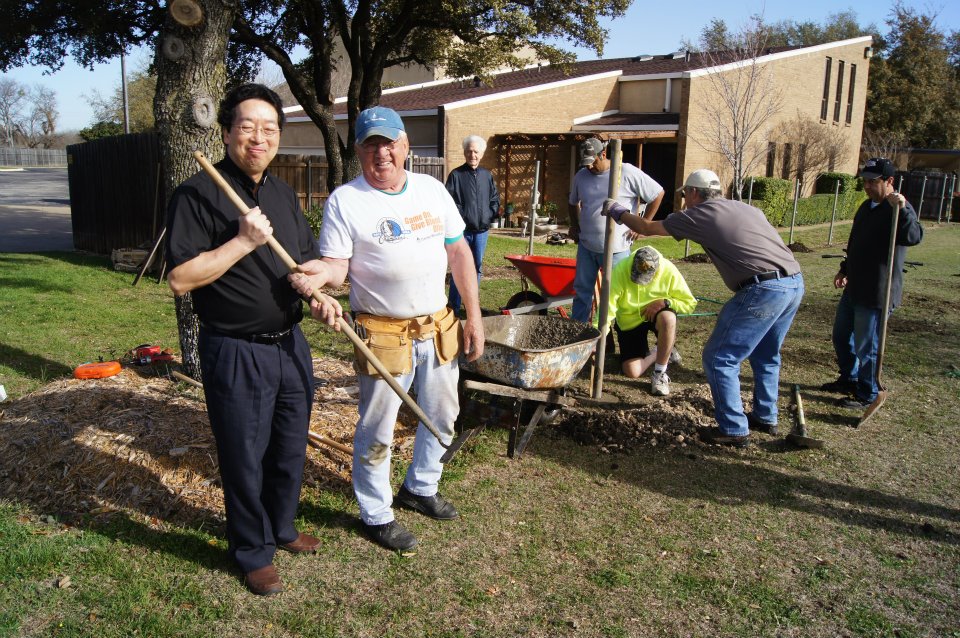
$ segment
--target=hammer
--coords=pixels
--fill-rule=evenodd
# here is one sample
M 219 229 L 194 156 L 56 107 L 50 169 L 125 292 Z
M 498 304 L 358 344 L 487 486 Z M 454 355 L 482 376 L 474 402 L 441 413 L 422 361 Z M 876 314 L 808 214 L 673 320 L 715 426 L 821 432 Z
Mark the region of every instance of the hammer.
M 792 388 L 793 400 L 793 406 L 795 410 L 795 415 L 794 426 L 791 432 L 786 437 L 789 442 L 798 447 L 805 448 L 814 448 L 818 449 L 824 447 L 824 441 L 819 439 L 812 438 L 807 436 L 805 420 L 799 384 L 794 384 Z

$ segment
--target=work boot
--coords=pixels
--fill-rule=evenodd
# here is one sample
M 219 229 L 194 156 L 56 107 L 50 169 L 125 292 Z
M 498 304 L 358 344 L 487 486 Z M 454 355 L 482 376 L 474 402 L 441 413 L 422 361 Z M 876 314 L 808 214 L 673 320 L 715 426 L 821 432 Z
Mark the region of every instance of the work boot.
M 699 438 L 705 443 L 735 447 L 740 448 L 746 448 L 749 444 L 749 435 L 739 436 L 724 435 L 718 427 L 699 427 L 698 432 Z
M 320 544 L 320 540 L 310 535 L 299 532 L 297 538 L 289 543 L 283 543 L 279 546 L 285 550 L 295 554 L 304 553 L 316 553 Z
M 866 408 L 871 405 L 872 401 L 868 401 L 855 396 L 851 396 L 849 397 L 843 398 L 837 401 L 837 405 L 844 408 L 861 410 Z
M 820 386 L 820 390 L 833 393 L 844 394 L 852 394 L 856 389 L 857 381 L 840 377 L 833 381 L 825 383 Z
M 774 436 L 778 435 L 778 424 L 766 422 L 760 420 L 751 412 L 746 414 L 748 422 L 748 428 L 752 431 L 756 431 L 765 433 Z
M 457 519 L 459 515 L 454 505 L 445 499 L 438 493 L 432 496 L 420 496 L 409 492 L 403 484 L 394 499 L 394 505 L 400 505 L 418 512 L 437 520 L 452 520 Z
M 416 553 L 411 551 L 417 546 L 418 542 L 414 535 L 401 525 L 394 520 L 385 524 L 375 525 L 363 524 L 365 531 L 373 541 L 385 548 L 394 551 L 400 552 L 407 555 Z
M 653 371 L 651 378 L 651 393 L 655 396 L 668 396 L 670 393 L 670 380 L 666 372 L 667 371 L 659 372 Z

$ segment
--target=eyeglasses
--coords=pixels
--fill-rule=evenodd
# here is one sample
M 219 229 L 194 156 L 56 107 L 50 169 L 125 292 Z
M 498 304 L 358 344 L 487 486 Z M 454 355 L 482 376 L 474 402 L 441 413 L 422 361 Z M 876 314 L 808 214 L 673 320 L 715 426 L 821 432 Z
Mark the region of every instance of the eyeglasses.
M 379 141 L 373 140 L 367 140 L 360 144 L 361 148 L 366 152 L 374 152 L 382 148 L 388 151 L 392 151 L 396 148 L 397 142 L 396 140 Z
M 274 138 L 280 131 L 279 127 L 272 126 L 262 126 L 256 127 L 250 124 L 234 125 L 244 136 L 249 136 L 253 135 L 255 131 L 259 130 L 265 138 Z

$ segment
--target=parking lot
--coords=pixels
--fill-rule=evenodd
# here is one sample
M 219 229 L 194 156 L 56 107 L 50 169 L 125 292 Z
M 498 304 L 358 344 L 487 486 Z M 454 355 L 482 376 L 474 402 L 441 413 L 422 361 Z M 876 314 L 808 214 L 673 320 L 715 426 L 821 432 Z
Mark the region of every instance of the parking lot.
M 0 171 L 0 252 L 29 252 L 70 251 L 74 249 L 69 201 L 69 192 L 67 168 L 29 168 L 22 170 Z

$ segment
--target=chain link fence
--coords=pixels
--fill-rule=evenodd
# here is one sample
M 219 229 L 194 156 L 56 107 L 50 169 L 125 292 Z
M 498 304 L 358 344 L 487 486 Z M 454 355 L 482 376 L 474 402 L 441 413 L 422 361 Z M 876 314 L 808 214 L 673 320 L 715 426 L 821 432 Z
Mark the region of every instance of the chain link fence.
M 0 147 L 0 166 L 11 167 L 67 167 L 66 149 L 44 149 Z

